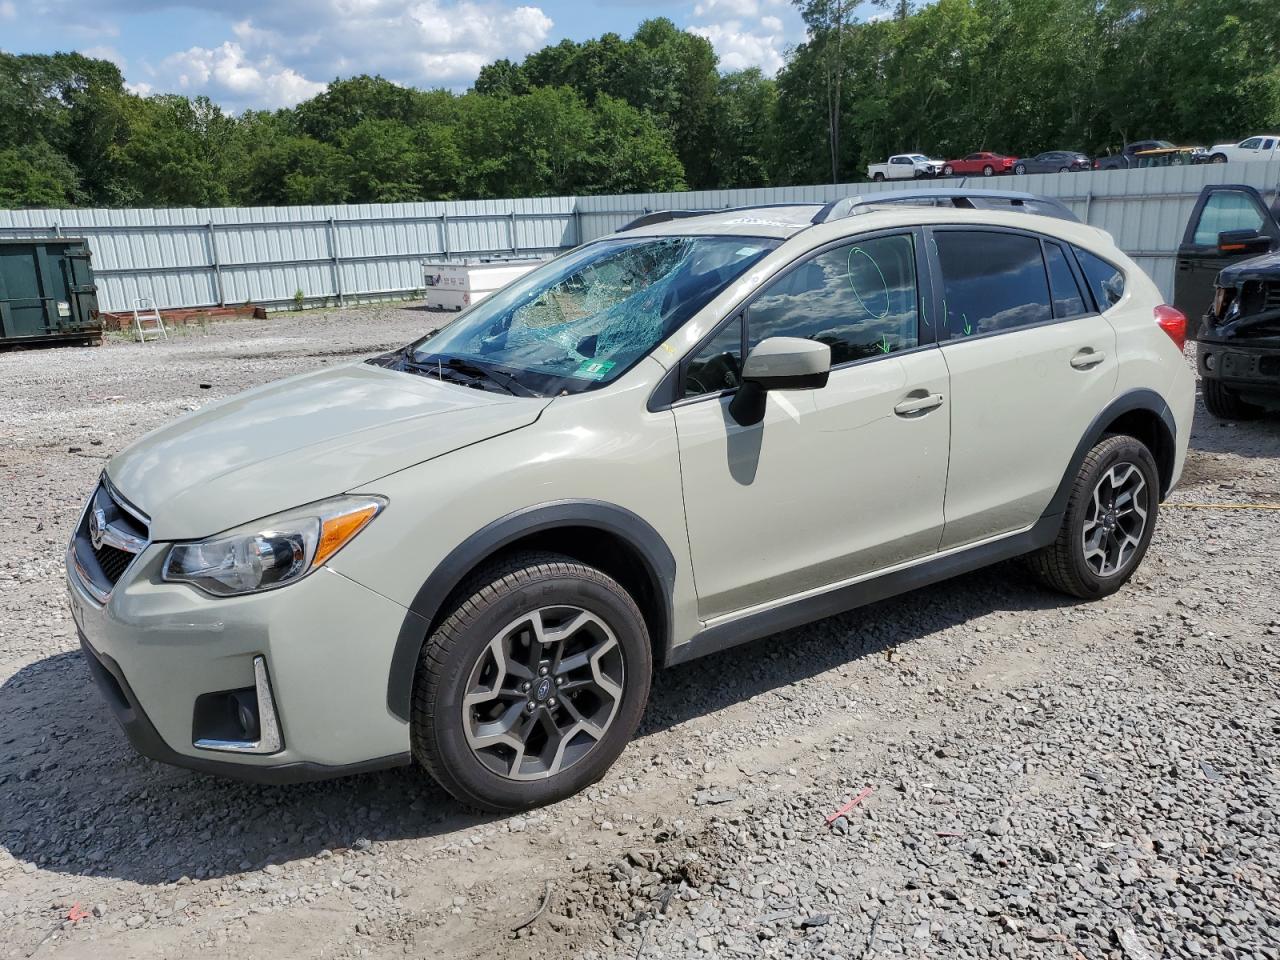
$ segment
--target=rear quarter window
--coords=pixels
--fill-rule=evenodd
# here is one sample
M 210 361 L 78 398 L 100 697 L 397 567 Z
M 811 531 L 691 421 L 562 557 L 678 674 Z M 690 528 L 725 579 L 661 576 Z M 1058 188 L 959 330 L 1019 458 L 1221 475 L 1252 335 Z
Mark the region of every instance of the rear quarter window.
M 1104 311 L 1119 302 L 1125 292 L 1125 278 L 1123 273 L 1118 267 L 1106 260 L 1078 247 L 1074 247 L 1077 259 L 1084 273 L 1100 311 Z

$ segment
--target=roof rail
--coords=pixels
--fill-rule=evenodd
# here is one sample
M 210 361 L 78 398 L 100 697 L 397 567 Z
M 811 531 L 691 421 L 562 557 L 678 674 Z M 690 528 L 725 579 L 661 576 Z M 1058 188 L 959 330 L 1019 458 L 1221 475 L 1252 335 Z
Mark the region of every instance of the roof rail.
M 867 212 L 873 207 L 898 204 L 921 206 L 941 206 L 965 209 L 999 209 L 1029 213 L 1077 222 L 1079 218 L 1061 201 L 1024 192 L 981 189 L 951 188 L 912 190 L 888 190 L 876 193 L 848 197 L 828 203 L 814 216 L 812 223 L 817 224 Z

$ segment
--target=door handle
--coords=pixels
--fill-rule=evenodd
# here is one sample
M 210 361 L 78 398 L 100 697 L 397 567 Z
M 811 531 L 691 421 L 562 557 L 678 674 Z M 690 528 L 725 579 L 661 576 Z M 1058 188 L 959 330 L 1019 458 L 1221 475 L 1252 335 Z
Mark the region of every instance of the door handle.
M 1070 365 L 1074 368 L 1080 370 L 1087 370 L 1103 362 L 1106 358 L 1106 352 L 1095 350 L 1091 348 L 1084 348 L 1075 354 L 1070 361 Z
M 929 395 L 909 397 L 895 405 L 894 412 L 900 416 L 910 416 L 926 412 L 942 405 L 944 398 L 942 394 L 929 394 Z

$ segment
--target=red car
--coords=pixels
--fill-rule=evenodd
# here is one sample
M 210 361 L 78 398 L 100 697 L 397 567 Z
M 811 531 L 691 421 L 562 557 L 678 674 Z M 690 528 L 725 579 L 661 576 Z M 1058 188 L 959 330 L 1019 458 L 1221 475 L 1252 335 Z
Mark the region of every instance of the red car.
M 973 175 L 992 176 L 996 174 L 1009 173 L 1018 158 L 990 152 L 975 152 L 961 159 L 949 161 L 945 164 L 942 171 L 944 176 L 963 175 Z

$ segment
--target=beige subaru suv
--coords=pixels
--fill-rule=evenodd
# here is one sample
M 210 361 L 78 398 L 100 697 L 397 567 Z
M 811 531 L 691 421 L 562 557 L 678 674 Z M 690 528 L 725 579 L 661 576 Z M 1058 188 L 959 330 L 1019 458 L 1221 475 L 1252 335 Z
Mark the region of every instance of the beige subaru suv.
M 425 338 L 391 354 L 253 389 L 162 426 L 111 460 L 73 533 L 66 558 L 71 604 L 89 667 L 134 746 L 146 756 L 195 769 L 271 783 L 332 776 L 417 761 L 464 804 L 502 812 L 557 801 L 600 778 L 625 747 L 644 711 L 653 670 L 1020 555 L 1050 586 L 1087 600 L 1119 590 L 1144 558 L 1163 499 L 1181 472 L 1193 414 L 1194 378 L 1181 353 L 1186 321 L 1109 237 L 1049 205 L 971 202 L 955 191 L 917 204 L 836 203 L 757 207 L 690 216 L 654 215 L 542 265 Z

